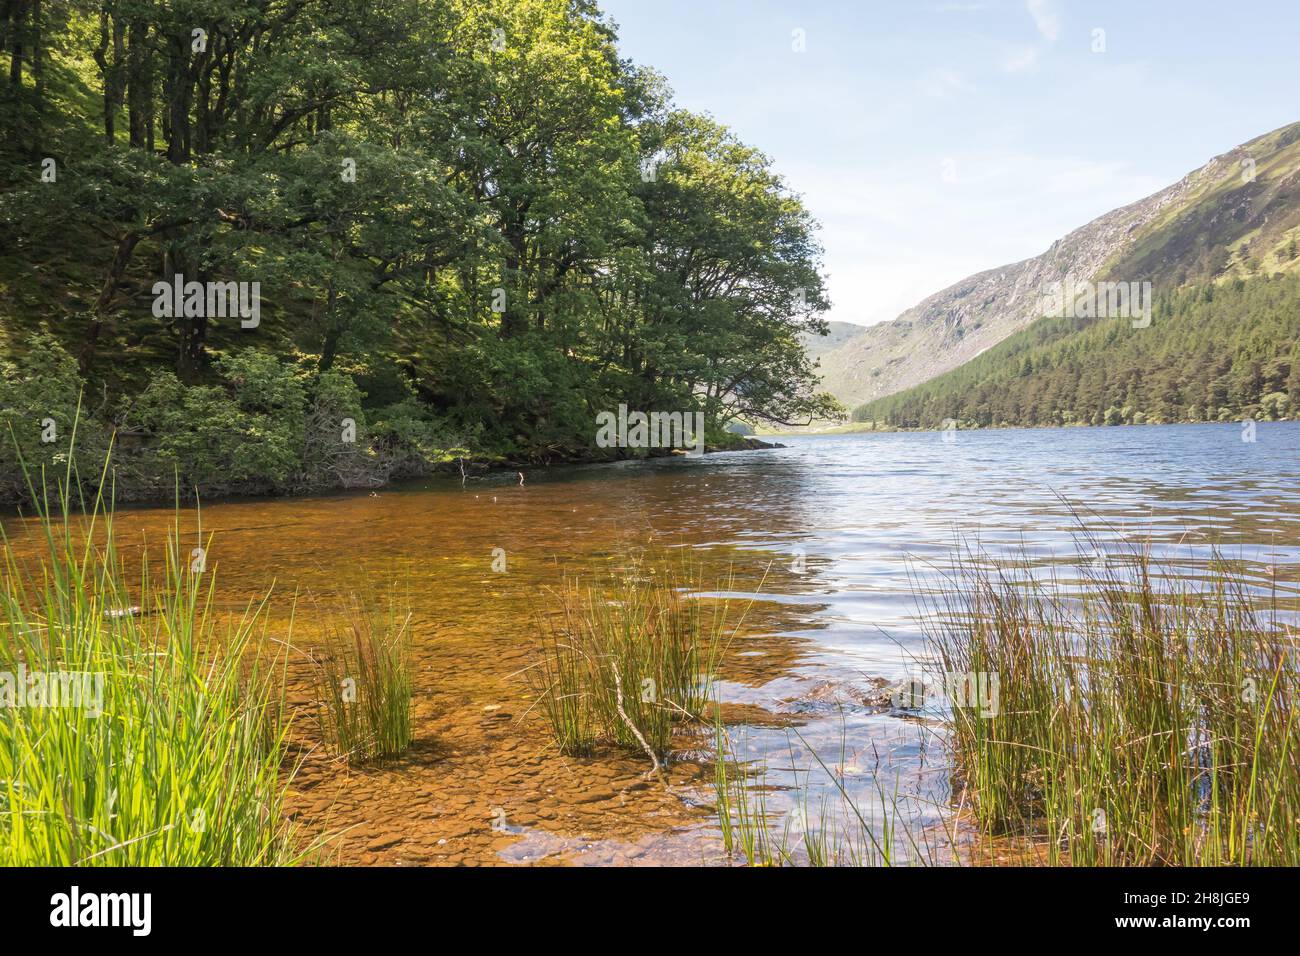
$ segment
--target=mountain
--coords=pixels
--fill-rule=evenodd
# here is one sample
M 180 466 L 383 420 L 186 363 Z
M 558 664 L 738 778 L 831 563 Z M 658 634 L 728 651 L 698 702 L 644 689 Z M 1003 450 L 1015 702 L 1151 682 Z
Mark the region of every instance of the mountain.
M 852 340 L 866 331 L 866 327 L 852 323 L 837 321 L 828 321 L 829 331 L 827 335 L 821 336 L 805 332 L 800 334 L 800 341 L 809 357 L 816 359 Z
M 883 428 L 1103 425 L 1282 419 L 1300 417 L 1300 271 L 1192 285 L 1156 294 L 1150 325 L 1112 317 L 1099 319 L 1043 318 L 967 363 L 924 383 L 857 407 L 853 418 Z
M 1300 122 L 1268 133 L 1217 157 L 1174 184 L 1142 200 L 1106 214 L 1063 237 L 1039 256 L 976 274 L 925 299 L 893 321 L 872 326 L 822 356 L 823 387 L 850 407 L 908 389 L 960 366 L 1042 318 L 1042 294 L 1053 282 L 1150 281 L 1157 293 L 1190 284 L 1300 270 L 1300 259 L 1290 255 L 1300 228 Z

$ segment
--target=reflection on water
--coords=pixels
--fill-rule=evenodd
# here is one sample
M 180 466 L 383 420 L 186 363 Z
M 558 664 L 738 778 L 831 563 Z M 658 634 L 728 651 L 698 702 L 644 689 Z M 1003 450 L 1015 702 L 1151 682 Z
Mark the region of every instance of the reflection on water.
M 909 796 L 920 824 L 934 825 L 948 801 L 940 729 L 870 702 L 880 683 L 905 677 L 923 651 L 909 576 L 946 561 L 958 539 L 976 540 L 993 555 L 1025 555 L 1069 580 L 1080 520 L 1105 551 L 1142 538 L 1186 577 L 1201 574 L 1216 544 L 1261 588 L 1275 577 L 1284 603 L 1294 603 L 1300 556 L 1300 423 L 1263 423 L 1249 444 L 1237 424 L 948 433 L 907 433 L 791 437 L 783 449 L 534 471 L 522 487 L 512 474 L 468 481 L 423 481 L 379 493 L 208 504 L 185 521 L 196 542 L 211 536 L 210 565 L 218 571 L 219 599 L 232 609 L 276 586 L 273 627 L 287 627 L 290 595 L 330 596 L 366 585 L 399 587 L 413 603 L 417 647 L 417 749 L 400 769 L 339 779 L 335 768 L 307 769 L 299 789 L 302 819 L 352 826 L 341 858 L 349 862 L 695 862 L 717 858 L 698 774 L 686 773 L 675 796 L 653 793 L 635 760 L 570 761 L 551 754 L 516 672 L 528 664 L 535 617 L 546 610 L 548 587 L 649 538 L 697 549 L 709 575 L 735 574 L 727 588 L 759 600 L 720 684 L 726 700 L 790 718 L 795 726 L 763 721 L 735 729 L 739 756 L 765 762 L 773 812 L 787 813 L 782 790 L 820 761 L 839 768 L 867 808 L 898 788 Z M 122 540 L 159 554 L 173 513 L 168 509 L 128 509 L 118 515 Z M 19 553 L 37 546 L 31 524 L 6 518 L 4 530 Z M 496 807 L 504 807 L 515 833 L 492 827 Z M 295 639 L 313 636 L 300 608 Z M 493 570 L 494 548 L 505 551 L 505 572 Z

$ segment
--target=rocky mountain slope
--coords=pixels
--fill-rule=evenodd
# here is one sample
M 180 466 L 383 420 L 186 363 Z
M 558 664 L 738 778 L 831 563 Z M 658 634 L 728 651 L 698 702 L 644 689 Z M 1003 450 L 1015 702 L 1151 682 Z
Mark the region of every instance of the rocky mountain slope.
M 1286 256 L 1300 218 L 1300 126 L 1299 122 L 1260 137 L 1214 159 L 1176 183 L 1144 199 L 1104 215 L 1060 239 L 1041 255 L 976 274 L 931 296 L 890 322 L 872 326 L 820 357 L 825 388 L 850 407 L 915 386 L 959 366 L 1040 318 L 1043 292 L 1053 282 L 1096 280 L 1152 281 L 1157 290 L 1208 279 L 1291 270 L 1300 261 Z
M 852 323 L 839 321 L 828 321 L 829 331 L 826 336 L 803 333 L 801 337 L 805 352 L 811 357 L 816 359 L 841 346 L 866 331 L 866 327 Z

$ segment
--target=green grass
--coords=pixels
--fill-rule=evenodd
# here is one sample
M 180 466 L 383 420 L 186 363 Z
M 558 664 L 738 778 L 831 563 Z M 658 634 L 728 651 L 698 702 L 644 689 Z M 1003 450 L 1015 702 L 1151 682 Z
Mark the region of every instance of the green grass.
M 1026 840 L 1047 863 L 1085 865 L 1295 865 L 1300 862 L 1300 774 L 1296 774 L 1297 698 L 1296 634 L 1271 612 L 1261 613 L 1239 574 L 1217 559 L 1204 580 L 1190 580 L 1160 567 L 1144 552 L 1131 552 L 1100 567 L 1085 560 L 1084 581 L 1068 589 L 1054 580 L 1030 582 L 1027 567 L 998 568 L 978 554 L 960 559 L 944 593 L 928 602 L 929 641 L 944 673 L 998 675 L 1001 697 L 993 717 L 963 706 L 954 708 L 950 739 L 955 766 L 954 783 L 983 833 Z
M 38 522 L 46 545 L 35 563 L 20 563 L 7 543 L 0 593 L 0 672 L 14 676 L 6 706 L 0 708 L 0 865 L 208 866 L 285 864 L 297 860 L 294 833 L 282 822 L 283 799 L 294 769 L 284 767 L 283 670 L 265 634 L 264 602 L 250 606 L 238 620 L 220 625 L 212 609 L 213 571 L 196 571 L 178 536 L 170 538 L 164 572 L 155 579 L 144 562 L 134 594 L 118 559 L 111 512 L 101 494 L 74 514 L 70 476 L 60 485 L 54 514 L 44 494 Z M 78 701 L 60 690 L 60 706 L 32 706 L 39 701 L 15 686 L 19 673 L 67 676 L 84 693 Z M 136 604 L 141 614 L 108 615 Z
M 544 623 L 535 662 L 525 673 L 559 750 L 570 755 L 589 754 L 601 740 L 637 752 L 651 751 L 656 761 L 667 757 L 676 725 L 698 719 L 709 702 L 709 688 L 729 640 L 728 602 L 693 599 L 687 593 L 700 590 L 697 571 L 685 559 L 653 560 L 651 556 L 636 557 L 613 575 L 596 576 L 588 583 L 570 581 L 556 592 L 557 617 Z
M 318 719 L 322 736 L 335 753 L 354 765 L 395 757 L 407 751 L 412 737 L 411 721 L 412 677 L 409 649 L 411 615 L 390 602 L 385 610 L 374 600 L 350 594 L 344 602 L 341 613 L 327 616 L 326 637 L 323 647 L 313 657 L 313 670 L 318 702 Z

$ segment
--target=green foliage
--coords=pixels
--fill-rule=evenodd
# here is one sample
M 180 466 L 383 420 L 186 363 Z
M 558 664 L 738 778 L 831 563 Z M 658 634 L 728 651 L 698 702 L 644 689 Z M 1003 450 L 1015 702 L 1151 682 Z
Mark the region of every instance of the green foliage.
M 83 384 L 74 361 L 51 336 L 41 334 L 30 340 L 23 356 L 0 361 L 0 500 L 15 500 L 29 494 L 28 475 L 40 486 L 43 473 L 52 479 L 65 474 L 70 464 L 75 472 L 93 475 L 103 461 L 106 443 L 88 409 L 80 411 Z M 74 425 L 80 430 L 74 445 Z
M 1262 417 L 1267 420 L 1277 420 L 1285 418 L 1290 408 L 1290 399 L 1288 395 L 1282 392 L 1271 392 L 1260 399 L 1259 407 Z
M 408 392 L 391 404 L 367 410 L 364 396 L 351 375 L 338 370 L 303 371 L 254 349 L 217 358 L 213 384 L 186 385 L 170 370 L 157 370 L 140 396 L 113 421 L 85 406 L 75 360 L 46 335 L 32 341 L 22 362 L 0 362 L 0 502 L 30 499 L 29 473 L 39 491 L 42 475 L 97 478 L 107 458 L 117 498 L 167 497 L 179 488 L 182 494 L 297 493 L 334 487 L 373 487 L 395 477 L 426 473 L 430 468 L 470 454 L 430 409 Z
M 267 491 L 288 480 L 303 453 L 305 393 L 301 382 L 272 356 L 254 352 L 224 358 L 216 364 L 224 386 L 185 386 L 170 372 L 160 372 L 141 397 L 135 411 L 139 424 L 154 437 L 157 460 L 174 468 L 184 488 L 221 483 L 218 488 L 263 482 Z
M 874 421 L 891 427 L 934 428 L 951 418 L 967 426 L 1028 425 L 1101 425 L 1238 420 L 1245 417 L 1273 419 L 1291 415 L 1300 404 L 1300 378 L 1295 360 L 1300 343 L 1300 275 L 1191 287 L 1157 296 L 1150 327 L 1134 329 L 1130 321 L 1043 319 L 957 369 L 914 388 L 863 405 L 853 412 L 856 421 Z
M 471 452 L 546 460 L 595 454 L 595 415 L 623 403 L 647 411 L 704 411 L 713 430 L 732 420 L 787 422 L 835 413 L 799 343 L 801 333 L 826 333 L 816 225 L 765 157 L 711 120 L 675 108 L 660 78 L 619 56 L 612 26 L 588 0 L 356 0 L 276 6 L 197 0 L 176 6 L 109 0 L 97 8 L 24 5 L 18 15 L 28 42 L 0 90 L 0 218 L 0 355 L 21 356 L 21 342 L 47 325 L 77 363 L 80 385 L 106 401 L 102 417 L 143 427 L 158 464 L 177 468 L 188 484 L 251 491 L 371 483 L 448 457 L 449 433 L 480 443 Z M 154 283 L 185 280 L 259 282 L 262 321 L 253 329 L 221 316 L 154 316 Z M 332 438 L 339 418 L 352 418 L 365 438 L 344 449 Z M 118 469 L 121 488 L 144 492 L 151 470 Z M 206 50 L 191 47 L 195 23 L 207 32 Z M 59 390 L 35 403 L 63 401 Z

